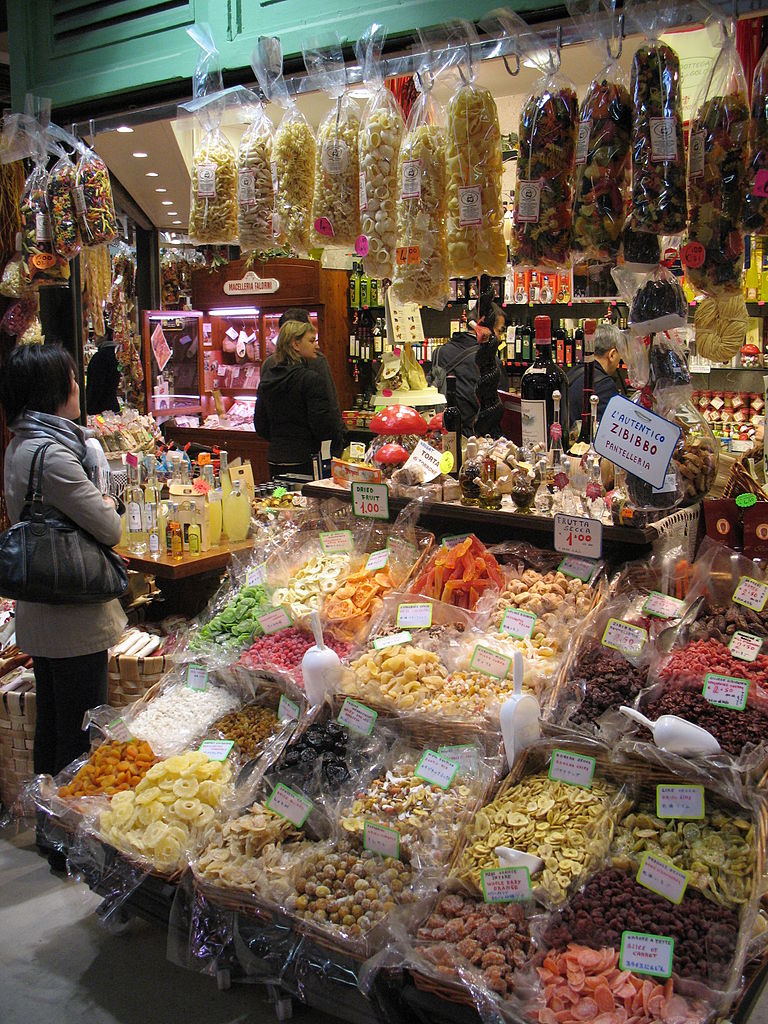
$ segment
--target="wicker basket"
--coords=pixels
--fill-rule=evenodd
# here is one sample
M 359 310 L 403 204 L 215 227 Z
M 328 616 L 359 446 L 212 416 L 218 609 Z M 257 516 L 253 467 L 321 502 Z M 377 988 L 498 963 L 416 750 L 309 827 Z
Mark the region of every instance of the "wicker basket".
M 28 688 L 22 691 L 16 690 L 3 693 L 0 698 L 0 801 L 8 807 L 16 800 L 22 785 L 33 773 L 33 749 L 36 715 L 36 694 L 31 682 Z
M 172 664 L 172 657 L 163 655 L 143 657 L 120 655 L 110 655 L 108 667 L 108 702 L 110 706 L 119 709 L 133 703 L 144 696 L 147 692 L 162 676 Z

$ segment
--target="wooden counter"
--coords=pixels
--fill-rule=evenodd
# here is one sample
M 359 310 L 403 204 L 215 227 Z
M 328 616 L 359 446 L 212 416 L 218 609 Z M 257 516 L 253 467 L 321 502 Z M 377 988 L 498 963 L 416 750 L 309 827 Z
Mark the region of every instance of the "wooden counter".
M 173 559 L 169 554 L 163 554 L 156 561 L 148 554 L 136 555 L 121 547 L 115 549 L 119 555 L 127 561 L 130 570 L 155 576 L 159 580 L 180 580 L 218 571 L 226 567 L 234 553 L 253 550 L 254 538 L 249 538 L 244 541 L 230 544 L 215 546 L 197 556 L 184 555 L 181 560 Z
M 181 449 L 189 442 L 207 449 L 217 447 L 226 451 L 230 462 L 236 458 L 250 461 L 255 483 L 266 483 L 269 479 L 268 450 L 270 444 L 257 435 L 254 430 L 239 430 L 222 428 L 182 427 L 170 424 L 164 424 L 162 430 L 166 439 L 175 443 Z

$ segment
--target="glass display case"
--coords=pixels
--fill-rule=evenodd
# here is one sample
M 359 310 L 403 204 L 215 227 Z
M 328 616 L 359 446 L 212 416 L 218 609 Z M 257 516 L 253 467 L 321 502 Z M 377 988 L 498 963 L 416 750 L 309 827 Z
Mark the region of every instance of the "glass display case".
M 157 417 L 176 415 L 195 415 L 201 413 L 201 392 L 204 379 L 202 328 L 203 313 L 195 311 L 143 311 L 142 332 L 147 409 Z

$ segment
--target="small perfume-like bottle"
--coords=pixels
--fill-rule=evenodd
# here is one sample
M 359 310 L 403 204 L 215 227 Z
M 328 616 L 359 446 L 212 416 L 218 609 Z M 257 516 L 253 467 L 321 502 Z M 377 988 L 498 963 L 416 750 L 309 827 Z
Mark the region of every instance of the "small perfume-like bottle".
M 462 505 L 474 506 L 479 505 L 480 491 L 483 475 L 483 469 L 481 461 L 478 456 L 478 445 L 476 439 L 470 438 L 467 442 L 466 450 L 459 475 L 459 483 L 461 491 L 461 501 Z

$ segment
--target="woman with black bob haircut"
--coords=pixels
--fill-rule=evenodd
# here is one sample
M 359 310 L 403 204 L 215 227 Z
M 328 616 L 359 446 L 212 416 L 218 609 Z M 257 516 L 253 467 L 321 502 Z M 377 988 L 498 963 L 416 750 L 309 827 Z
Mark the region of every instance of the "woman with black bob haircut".
M 94 482 L 103 456 L 98 444 L 75 422 L 80 416 L 79 388 L 74 361 L 59 345 L 21 345 L 13 349 L 0 369 L 0 398 L 12 437 L 5 454 L 5 494 L 9 517 L 14 525 L 21 519 L 33 455 L 45 442 L 53 442 L 45 452 L 42 487 L 45 509 L 61 513 L 103 544 L 116 545 L 121 538 L 121 521 L 114 498 L 103 495 Z M 55 775 L 88 749 L 88 738 L 82 727 L 84 711 L 107 702 L 107 650 L 119 639 L 127 620 L 117 599 L 103 603 L 53 605 L 18 601 L 16 611 L 16 638 L 19 648 L 33 657 L 36 685 L 37 716 L 34 743 L 34 772 Z

